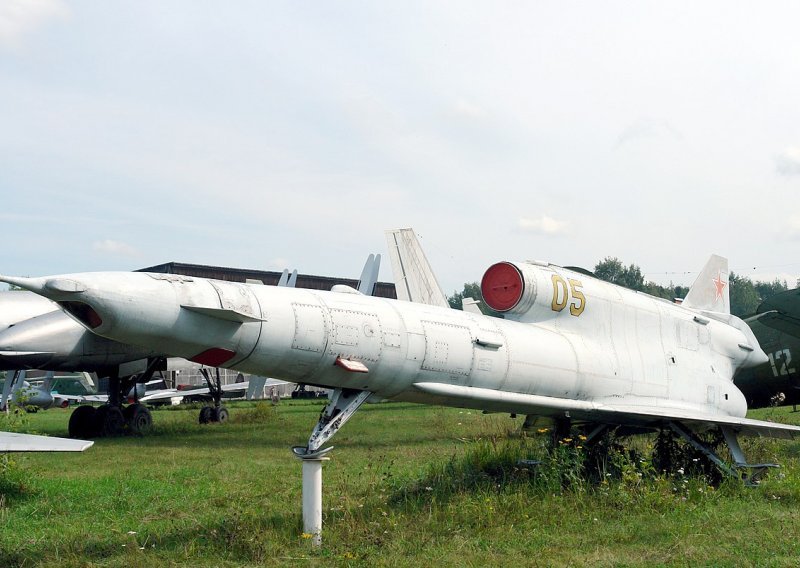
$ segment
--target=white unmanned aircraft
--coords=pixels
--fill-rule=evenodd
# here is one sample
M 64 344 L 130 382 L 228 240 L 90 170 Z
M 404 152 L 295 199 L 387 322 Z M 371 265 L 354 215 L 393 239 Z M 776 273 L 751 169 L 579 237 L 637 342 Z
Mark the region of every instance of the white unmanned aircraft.
M 713 255 L 681 306 L 625 289 L 577 271 L 542 262 L 498 262 L 483 275 L 482 292 L 488 306 L 505 314 L 505 320 L 441 307 L 372 297 L 346 286 L 335 286 L 330 292 L 240 284 L 164 274 L 128 273 L 87 273 L 37 278 L 0 278 L 51 299 L 93 332 L 111 339 L 216 366 L 335 389 L 305 448 L 296 448 L 298 456 L 317 457 L 330 449 L 321 447 L 369 397 L 532 415 L 587 425 L 590 440 L 610 428 L 622 426 L 675 431 L 729 473 L 734 473 L 698 434 L 715 429 L 723 434 L 738 468 L 754 468 L 753 479 L 771 464 L 748 465 L 736 436 L 799 437 L 800 427 L 747 419 L 745 398 L 732 382 L 735 371 L 768 361 L 747 325 L 729 312 L 727 260 Z

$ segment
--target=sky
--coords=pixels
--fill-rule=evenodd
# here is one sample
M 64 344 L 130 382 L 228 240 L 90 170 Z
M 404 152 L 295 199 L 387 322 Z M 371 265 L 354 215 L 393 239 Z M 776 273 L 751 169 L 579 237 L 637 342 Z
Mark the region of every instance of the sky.
M 590 268 L 609 255 L 640 266 L 648 281 L 689 285 L 712 252 L 729 257 L 732 270 L 758 280 L 786 279 L 792 287 L 800 275 L 800 48 L 800 4 L 793 2 L 440 1 L 364 2 L 2 0 L 0 8 L 0 273 L 30 276 L 89 271 L 128 270 L 173 261 L 356 278 L 368 253 L 386 253 L 384 229 L 413 226 L 446 293 L 479 278 L 496 261 L 533 259 Z M 388 259 L 382 265 L 381 280 L 392 281 Z

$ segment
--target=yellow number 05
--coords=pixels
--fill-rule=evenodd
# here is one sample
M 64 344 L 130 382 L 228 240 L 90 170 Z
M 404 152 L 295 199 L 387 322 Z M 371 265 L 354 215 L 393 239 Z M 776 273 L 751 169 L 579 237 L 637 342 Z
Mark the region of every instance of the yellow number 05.
M 551 305 L 553 311 L 559 312 L 565 308 L 569 302 L 570 308 L 570 314 L 573 316 L 580 316 L 584 311 L 586 304 L 586 299 L 581 289 L 582 285 L 581 281 L 573 279 L 566 280 L 558 274 L 552 274 L 553 292 L 553 297 Z M 571 295 L 572 301 L 568 302 Z

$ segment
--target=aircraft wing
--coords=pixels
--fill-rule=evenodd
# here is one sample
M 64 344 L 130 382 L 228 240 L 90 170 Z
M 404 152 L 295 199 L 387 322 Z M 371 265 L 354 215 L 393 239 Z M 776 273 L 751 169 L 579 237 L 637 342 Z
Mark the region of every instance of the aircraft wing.
M 267 397 L 267 388 L 290 384 L 289 382 L 255 375 L 251 375 L 249 381 L 247 392 L 245 398 L 249 400 L 259 399 Z
M 162 389 L 146 394 L 138 399 L 141 403 L 152 402 L 170 400 L 174 398 L 181 398 L 185 396 L 188 391 L 180 391 L 176 389 Z
M 67 439 L 63 438 L 5 432 L 0 432 L 0 453 L 17 452 L 82 452 L 94 444 L 90 441 Z
M 648 427 L 656 427 L 672 421 L 679 422 L 698 432 L 717 426 L 728 426 L 741 435 L 790 439 L 800 437 L 800 426 L 796 426 L 729 416 L 698 413 L 690 409 L 680 409 L 631 405 L 619 405 L 510 392 L 474 387 L 436 383 L 414 383 L 415 388 L 427 394 L 441 397 L 448 405 L 480 408 L 485 410 L 554 417 L 563 417 L 567 415 L 574 420 L 591 422 Z
M 755 320 L 765 325 L 792 336 L 800 338 L 800 289 L 791 289 L 777 294 L 762 302 L 757 309 L 757 315 L 744 321 L 749 322 Z
M 66 395 L 60 394 L 57 396 L 67 399 L 71 401 L 75 401 L 79 403 L 106 403 L 108 400 L 108 396 L 103 394 L 85 395 Z
M 180 390 L 174 389 L 168 389 L 154 392 L 139 398 L 139 402 L 148 402 L 161 401 L 173 398 L 210 395 L 209 387 L 199 387 L 197 388 Z M 227 393 L 230 392 L 247 391 L 249 387 L 249 382 L 243 382 L 222 385 L 222 391 Z M 270 386 L 277 383 L 271 383 L 267 386 Z M 284 382 L 280 382 L 279 384 L 284 384 Z

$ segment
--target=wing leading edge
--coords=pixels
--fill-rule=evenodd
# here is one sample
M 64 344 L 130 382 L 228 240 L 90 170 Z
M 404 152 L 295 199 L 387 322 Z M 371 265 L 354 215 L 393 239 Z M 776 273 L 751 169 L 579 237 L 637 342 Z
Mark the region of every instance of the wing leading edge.
M 19 452 L 80 452 L 85 450 L 93 445 L 93 441 L 67 439 L 63 438 L 5 432 L 0 432 L 0 453 Z
M 567 415 L 575 420 L 612 424 L 657 427 L 671 421 L 677 421 L 699 432 L 714 427 L 729 427 L 739 434 L 747 436 L 780 438 L 787 439 L 800 438 L 800 426 L 795 426 L 730 416 L 704 414 L 687 409 L 639 406 L 611 405 L 595 402 L 567 399 L 437 383 L 415 383 L 415 388 L 424 393 L 446 399 L 451 403 L 460 401 L 465 406 L 497 411 L 555 417 Z

